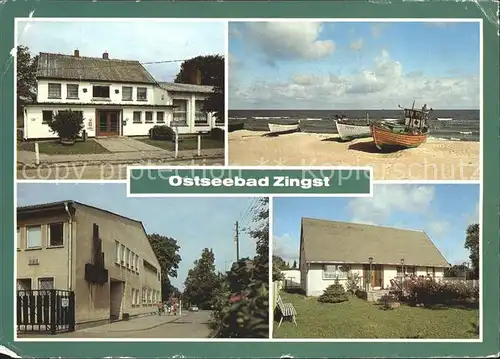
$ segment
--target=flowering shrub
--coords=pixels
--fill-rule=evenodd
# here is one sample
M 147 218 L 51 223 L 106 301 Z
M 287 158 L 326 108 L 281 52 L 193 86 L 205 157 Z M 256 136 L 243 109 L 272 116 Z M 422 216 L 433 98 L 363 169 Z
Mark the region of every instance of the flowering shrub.
M 477 300 L 479 296 L 478 288 L 474 288 L 461 281 L 453 282 L 439 282 L 432 279 L 432 278 L 409 276 L 402 281 L 394 280 L 391 281 L 391 293 L 397 296 L 401 300 L 405 300 L 417 304 L 452 304 L 464 302 L 472 300 Z

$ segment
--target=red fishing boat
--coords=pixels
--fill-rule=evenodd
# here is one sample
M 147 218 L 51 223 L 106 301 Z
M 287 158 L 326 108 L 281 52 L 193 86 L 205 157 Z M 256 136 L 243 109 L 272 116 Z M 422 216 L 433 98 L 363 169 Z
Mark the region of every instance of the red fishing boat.
M 427 108 L 426 104 L 420 109 L 414 109 L 414 103 L 411 109 L 403 108 L 404 118 L 399 121 L 377 121 L 371 125 L 371 133 L 376 147 L 380 150 L 385 147 L 415 148 L 424 143 L 427 139 L 430 133 L 428 124 L 430 112 L 433 110 Z

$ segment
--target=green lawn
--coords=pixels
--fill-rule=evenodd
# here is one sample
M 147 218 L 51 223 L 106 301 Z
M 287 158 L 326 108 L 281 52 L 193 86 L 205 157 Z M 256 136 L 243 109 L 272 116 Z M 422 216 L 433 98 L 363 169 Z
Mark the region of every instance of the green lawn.
M 197 140 L 197 136 L 179 136 L 179 146 L 178 148 L 180 151 L 185 150 L 196 150 L 198 147 Z M 137 139 L 140 141 L 153 146 L 163 149 L 171 151 L 175 151 L 175 143 L 170 141 L 162 140 L 152 140 L 148 138 L 143 139 Z M 202 136 L 201 141 L 201 149 L 209 149 L 224 148 L 224 141 L 216 140 L 212 139 L 207 136 Z
M 39 151 L 41 154 L 56 155 L 64 155 L 87 154 L 93 154 L 110 153 L 105 148 L 93 140 L 89 139 L 86 141 L 76 141 L 74 145 L 62 145 L 59 140 L 43 141 L 38 141 L 39 147 Z M 34 151 L 35 143 L 31 141 L 26 141 L 22 142 L 17 142 L 18 150 L 30 151 Z
M 377 338 L 383 339 L 394 338 L 432 338 L 436 339 L 463 338 L 479 338 L 474 329 L 474 324 L 477 323 L 479 313 L 477 309 L 466 309 L 448 308 L 432 309 L 421 307 L 412 307 L 404 305 L 392 310 L 384 310 L 378 305 L 352 296 L 348 302 L 333 304 L 321 304 L 313 297 L 307 297 L 297 294 L 280 293 L 284 302 L 291 302 L 297 310 L 297 327 L 289 321 L 284 321 L 279 329 L 277 320 L 274 325 L 273 336 L 277 338 Z

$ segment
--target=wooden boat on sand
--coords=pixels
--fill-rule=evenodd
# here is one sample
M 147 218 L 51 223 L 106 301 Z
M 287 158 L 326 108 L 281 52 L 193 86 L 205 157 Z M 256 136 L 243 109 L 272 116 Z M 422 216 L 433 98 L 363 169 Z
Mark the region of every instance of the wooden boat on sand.
M 299 131 L 299 122 L 295 122 L 297 123 L 268 123 L 268 127 L 270 132 L 273 134 L 281 134 L 290 133 L 294 132 Z
M 335 122 L 340 139 L 344 141 L 353 140 L 351 139 L 370 137 L 371 135 L 371 131 L 369 122 L 367 114 L 367 124 L 360 124 L 348 123 L 345 118 L 341 118 L 337 116 Z
M 404 120 L 398 121 L 380 121 L 376 122 L 371 125 L 371 133 L 376 146 L 380 151 L 384 147 L 414 148 L 419 146 L 427 140 L 430 132 L 428 124 L 429 114 L 432 109 L 428 110 L 425 104 L 421 110 L 415 110 L 414 106 L 410 109 L 403 109 L 404 113 Z

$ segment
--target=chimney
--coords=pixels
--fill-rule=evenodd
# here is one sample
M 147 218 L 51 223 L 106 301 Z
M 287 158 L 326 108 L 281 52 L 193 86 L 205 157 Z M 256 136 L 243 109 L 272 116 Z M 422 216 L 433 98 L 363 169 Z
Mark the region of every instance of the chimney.
M 79 57 L 79 51 L 80 50 L 76 49 L 74 51 L 74 57 Z
M 108 58 L 109 60 L 109 55 L 107 51 L 105 51 L 102 56 L 102 58 L 107 60 Z

